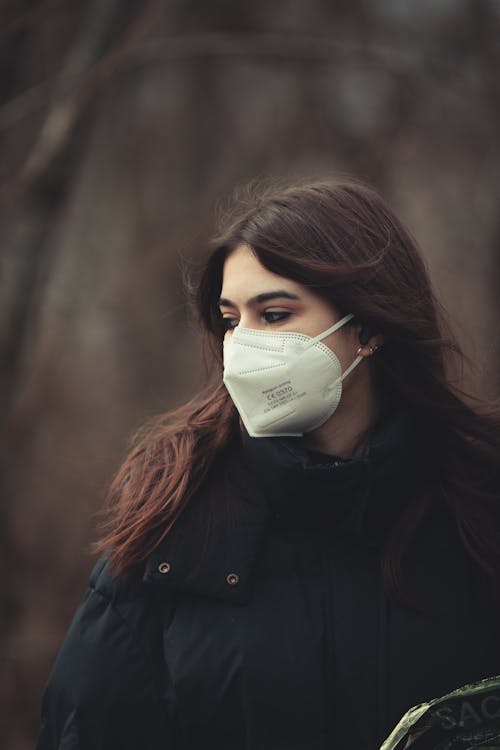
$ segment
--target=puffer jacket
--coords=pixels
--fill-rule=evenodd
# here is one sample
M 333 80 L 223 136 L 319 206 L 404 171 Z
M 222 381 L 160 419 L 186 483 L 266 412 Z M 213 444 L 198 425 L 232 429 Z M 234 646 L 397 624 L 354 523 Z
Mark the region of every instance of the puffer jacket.
M 90 577 L 90 584 L 64 641 L 44 693 L 38 750 L 376 750 L 406 710 L 414 705 L 500 671 L 498 624 L 483 595 L 477 572 L 462 549 L 454 523 L 445 508 L 434 504 L 409 544 L 403 559 L 404 581 L 415 608 L 399 605 L 385 595 L 381 572 L 381 549 L 388 532 L 413 495 L 428 482 L 431 470 L 423 439 L 409 413 L 400 409 L 382 421 L 361 458 L 337 458 L 305 450 L 301 439 L 248 438 L 216 467 L 171 531 L 143 566 L 127 578 L 112 578 L 105 559 L 98 561 Z

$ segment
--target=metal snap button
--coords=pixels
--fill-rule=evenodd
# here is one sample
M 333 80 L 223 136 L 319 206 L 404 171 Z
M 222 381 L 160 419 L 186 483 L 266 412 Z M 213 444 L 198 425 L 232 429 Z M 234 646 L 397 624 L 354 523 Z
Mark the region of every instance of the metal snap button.
M 232 585 L 236 585 L 237 584 L 239 580 L 239 576 L 238 575 L 234 573 L 229 573 L 231 574 L 228 574 L 226 579 L 228 584 Z
M 158 568 L 159 572 L 164 574 L 169 572 L 171 568 L 170 564 L 167 562 L 163 562 L 159 564 Z

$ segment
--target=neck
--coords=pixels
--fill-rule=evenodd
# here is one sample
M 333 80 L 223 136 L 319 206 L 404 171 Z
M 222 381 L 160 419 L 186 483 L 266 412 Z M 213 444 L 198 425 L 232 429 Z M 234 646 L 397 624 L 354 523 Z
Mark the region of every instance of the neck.
M 358 456 L 362 454 L 367 443 L 372 429 L 379 416 L 379 402 L 370 378 L 359 378 L 356 382 L 352 382 L 342 397 L 338 407 L 334 413 L 323 425 L 304 436 L 304 444 L 309 448 L 328 454 L 344 457 Z

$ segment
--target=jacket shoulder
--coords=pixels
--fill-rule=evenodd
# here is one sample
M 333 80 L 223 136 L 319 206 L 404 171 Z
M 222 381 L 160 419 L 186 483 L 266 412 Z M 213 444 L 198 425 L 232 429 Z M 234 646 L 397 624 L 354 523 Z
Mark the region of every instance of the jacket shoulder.
M 154 748 L 164 743 L 170 732 L 166 706 L 161 699 L 159 664 L 163 661 L 158 651 L 161 647 L 162 614 L 154 597 L 145 585 L 140 586 L 138 578 L 124 580 L 111 576 L 106 560 L 101 559 L 96 564 L 90 576 L 88 588 L 68 630 L 47 682 L 42 704 L 42 720 L 37 750 L 53 750 L 65 748 L 79 750 Z

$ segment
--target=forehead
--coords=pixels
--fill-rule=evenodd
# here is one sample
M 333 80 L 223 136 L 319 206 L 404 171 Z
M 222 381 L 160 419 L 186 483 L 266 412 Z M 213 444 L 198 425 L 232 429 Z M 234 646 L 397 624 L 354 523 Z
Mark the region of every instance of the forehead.
M 258 294 L 276 289 L 285 289 L 294 293 L 303 295 L 306 289 L 299 283 L 276 274 L 264 267 L 249 247 L 241 244 L 227 256 L 224 264 L 223 271 L 221 296 L 233 299 L 240 297 L 248 298 Z

